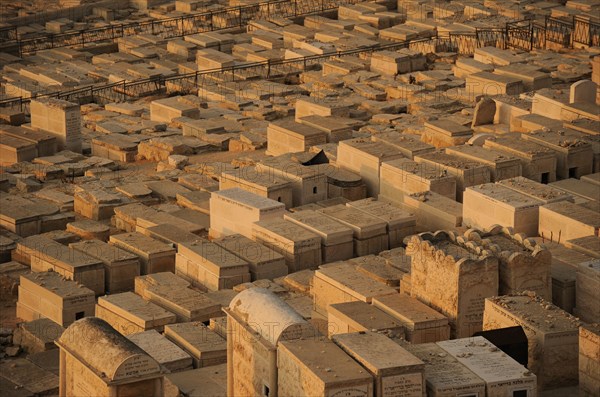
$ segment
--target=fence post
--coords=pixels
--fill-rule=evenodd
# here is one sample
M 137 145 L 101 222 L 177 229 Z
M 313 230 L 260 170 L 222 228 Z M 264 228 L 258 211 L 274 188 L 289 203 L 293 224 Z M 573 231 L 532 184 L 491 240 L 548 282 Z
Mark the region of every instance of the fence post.
M 530 27 L 529 31 L 530 37 L 530 51 L 532 51 L 534 47 L 534 25 L 532 21 L 531 20 L 529 21 Z

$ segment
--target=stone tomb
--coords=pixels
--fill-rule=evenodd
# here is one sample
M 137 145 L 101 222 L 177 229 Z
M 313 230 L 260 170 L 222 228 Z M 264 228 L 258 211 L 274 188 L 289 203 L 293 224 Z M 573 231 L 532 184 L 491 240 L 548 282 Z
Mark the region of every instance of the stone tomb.
M 170 373 L 188 370 L 193 368 L 192 357 L 179 347 L 155 330 L 148 331 L 127 335 L 127 338 L 138 346 L 159 363 L 162 368 Z
M 325 338 L 317 338 L 282 341 L 278 344 L 277 353 L 278 381 L 278 396 L 325 396 L 348 395 L 359 397 L 373 396 L 373 377 L 354 361 L 350 359 L 346 353 L 334 343 Z
M 233 188 L 211 193 L 210 204 L 211 215 L 210 236 L 213 238 L 218 238 L 237 233 L 249 238 L 253 238 L 252 230 L 254 222 L 267 220 L 281 218 L 285 211 L 285 204 L 258 195 L 239 188 Z
M 296 212 L 285 214 L 284 219 L 303 227 L 321 237 L 321 241 L 322 263 L 329 263 L 352 258 L 354 253 L 353 230 L 349 227 L 331 218 L 325 216 L 313 210 L 304 210 Z
M 548 302 L 537 297 L 532 292 L 528 294 L 486 298 L 483 320 L 483 330 L 489 330 L 517 326 L 521 326 L 527 336 L 529 352 L 527 368 L 537 376 L 538 389 L 544 390 L 574 385 L 578 383 L 578 329 L 580 324 L 577 319 Z
M 521 162 L 519 158 L 491 149 L 485 149 L 479 146 L 463 145 L 445 148 L 445 152 L 468 160 L 478 162 L 486 165 L 490 170 L 492 182 L 517 177 L 522 175 L 522 171 Z
M 406 340 L 413 344 L 426 343 L 448 340 L 450 337 L 450 327 L 448 322 L 448 318 L 416 299 L 402 294 L 388 295 L 373 298 L 372 303 L 373 305 L 394 318 L 401 323 L 405 330 Z
M 323 165 L 305 166 L 299 163 L 285 158 L 277 157 L 276 158 L 268 157 L 255 165 L 258 172 L 273 175 L 291 182 L 294 207 L 317 202 L 328 198 L 328 177 L 324 172 Z
M 369 331 L 384 333 L 391 338 L 403 338 L 405 333 L 403 328 L 399 321 L 375 307 L 367 303 L 359 301 L 330 304 L 327 309 L 328 311 L 327 320 L 328 324 L 327 329 L 330 339 L 333 335 Z
M 239 234 L 234 234 L 212 241 L 215 243 L 247 262 L 252 281 L 264 279 L 273 279 L 285 276 L 289 273 L 283 255 L 259 243 Z
M 3 165 L 10 165 L 21 162 L 30 161 L 38 157 L 37 146 L 33 143 L 17 137 L 7 136 L 0 134 L 0 158 L 2 159 L 0 162 Z
M 253 167 L 244 167 L 230 171 L 224 171 L 220 177 L 219 190 L 224 190 L 237 187 L 255 194 L 283 203 L 288 208 L 293 207 L 293 197 L 291 183 L 286 180 L 274 175 L 266 173 L 260 173 Z
M 436 344 L 450 354 L 459 362 L 485 381 L 487 396 L 503 396 L 503 395 L 532 397 L 537 396 L 536 376 L 512 358 L 503 352 L 482 336 L 438 342 Z
M 414 234 L 416 225 L 416 217 L 415 215 L 389 203 L 384 201 L 378 201 L 372 198 L 368 198 L 347 203 L 346 206 L 355 208 L 368 214 L 375 218 L 384 220 L 387 224 L 388 244 L 389 249 L 400 247 L 403 243 L 403 239 L 407 236 Z
M 20 323 L 14 331 L 13 336 L 13 345 L 19 345 L 25 351 L 30 354 L 38 353 L 54 349 L 56 349 L 55 340 L 59 338 L 64 331 L 63 327 L 50 319 L 43 317 L 36 320 Z
M 407 244 L 406 254 L 411 256 L 411 295 L 448 317 L 451 325 L 451 336 L 459 338 L 472 336 L 476 332 L 481 331 L 485 298 L 496 296 L 498 292 L 499 277 L 498 272 L 498 261 L 489 250 L 473 248 L 478 254 L 471 251 L 471 244 L 465 243 L 464 239 L 452 232 L 440 232 L 434 233 L 423 233 L 417 236 L 413 236 Z
M 579 392 L 581 397 L 591 397 L 600 395 L 600 324 L 591 324 L 589 325 L 584 325 L 579 328 Z
M 486 396 L 485 381 L 478 376 L 462 364 L 454 357 L 435 343 L 428 343 L 424 344 L 412 344 L 405 346 L 406 350 L 424 362 L 425 366 L 424 372 L 426 384 L 426 396 L 431 397 Z
M 102 318 L 123 335 L 127 335 L 154 329 L 158 331 L 162 331 L 165 325 L 176 322 L 176 315 L 151 302 L 145 300 L 132 292 L 125 292 L 119 294 L 109 295 L 98 298 L 96 306 L 96 317 Z
M 491 182 L 491 173 L 489 167 L 476 161 L 469 160 L 443 152 L 433 152 L 415 156 L 415 162 L 428 164 L 441 170 L 442 175 L 450 175 L 456 178 L 456 199 L 459 203 L 463 201 L 463 192 L 467 187 Z
M 591 144 L 575 137 L 565 136 L 564 131 L 562 134 L 555 131 L 535 131 L 529 134 L 523 134 L 522 136 L 525 140 L 547 147 L 555 152 L 557 159 L 557 164 L 556 173 L 557 179 L 578 178 L 593 172 L 593 152 Z
M 396 289 L 367 277 L 356 269 L 354 264 L 346 262 L 337 262 L 335 263 L 326 265 L 316 271 L 313 278 L 311 291 L 312 291 L 314 302 L 314 310 L 319 314 L 325 318 L 328 314 L 328 306 L 332 304 L 359 301 L 370 303 L 374 297 L 394 294 L 398 293 Z
M 168 287 L 174 290 L 188 288 L 191 284 L 187 281 L 171 272 L 161 272 L 137 277 L 135 279 L 135 293 L 139 295 L 146 300 L 150 300 L 150 296 L 147 292 L 147 290 L 154 286 L 159 286 Z
M 93 290 L 97 296 L 104 294 L 105 286 L 105 273 L 104 264 L 99 260 L 82 252 L 58 243 L 51 239 L 43 236 L 38 236 L 37 243 L 31 249 L 30 257 L 31 269 L 35 272 L 43 272 L 51 270 L 58 273 L 66 278 L 74 280 Z
M 451 175 L 444 175 L 442 167 L 433 165 L 426 163 L 420 163 L 407 159 L 402 158 L 394 160 L 383 162 L 380 171 L 380 195 L 389 198 L 394 198 L 400 195 L 418 193 L 431 191 L 454 200 L 456 199 L 456 187 L 457 183 L 455 177 Z
M 134 395 L 150 397 L 156 397 L 163 396 L 163 375 L 159 364 L 143 350 L 131 341 L 121 335 L 106 322 L 98 318 L 86 318 L 75 323 L 67 329 L 57 343 L 60 349 L 60 381 L 59 396 L 82 396 L 89 395 L 118 396 Z
M 462 225 L 463 205 L 453 199 L 441 195 L 434 192 L 424 192 L 393 198 L 379 196 L 381 200 L 390 201 L 395 204 L 404 205 L 415 213 L 417 217 L 417 225 L 419 231 L 439 230 L 452 230 Z
M 269 155 L 276 156 L 287 153 L 303 152 L 307 151 L 310 147 L 321 144 L 327 143 L 327 134 L 323 131 L 305 124 L 298 123 L 292 120 L 282 120 L 284 121 L 271 122 L 267 129 L 267 152 Z
M 527 178 L 544 184 L 556 181 L 557 157 L 554 151 L 548 147 L 511 135 L 506 135 L 493 139 L 488 139 L 484 142 L 483 147 L 495 150 L 520 159 L 522 167 L 522 175 Z
M 136 293 L 140 294 L 143 298 L 175 314 L 178 322 L 201 321 L 205 322 L 214 317 L 223 316 L 220 304 L 214 301 L 201 292 L 188 288 L 189 283 L 175 275 L 169 272 L 141 276 L 136 278 Z M 161 277 L 151 277 L 154 275 L 161 275 Z M 183 281 L 186 285 L 180 285 Z M 180 279 L 175 281 L 172 279 Z
M 227 387 L 230 395 L 243 396 L 265 395 L 269 392 L 275 393 L 278 389 L 278 380 L 277 347 L 282 341 L 303 338 L 312 339 L 316 334 L 316 330 L 283 300 L 267 289 L 261 288 L 250 288 L 239 293 L 231 302 L 228 308 L 223 310 L 227 313 L 227 360 L 228 368 Z
M 578 265 L 576 277 L 576 303 L 575 314 L 583 320 L 589 323 L 600 323 L 600 305 L 597 304 L 600 300 L 600 259 L 596 259 L 588 262 L 581 263 Z
M 490 183 L 477 186 L 468 187 L 465 191 L 463 201 L 463 225 L 485 230 L 495 225 L 500 225 L 513 228 L 516 233 L 523 233 L 528 236 L 538 236 L 539 213 L 542 201 L 509 188 L 503 185 Z
M 104 272 L 105 278 L 104 289 L 108 292 L 113 293 L 124 292 L 132 289 L 134 285 L 134 281 L 135 277 L 140 275 L 140 262 L 137 256 L 117 246 L 106 243 L 102 241 L 93 239 L 70 244 L 69 248 L 75 249 L 101 261 L 104 265 Z
M 399 150 L 392 146 L 380 141 L 375 142 L 362 138 L 357 138 L 344 141 L 340 141 L 337 152 L 337 159 L 336 163 L 339 167 L 347 169 L 360 175 L 367 186 L 367 192 L 369 196 L 376 196 L 380 191 L 380 169 L 382 162 L 396 159 L 404 157 Z
M 206 289 L 210 291 L 216 291 L 231 288 L 235 285 L 250 281 L 249 265 L 246 261 L 227 250 L 220 245 L 203 239 L 192 242 L 186 242 L 179 244 L 176 259 L 176 269 L 175 273 L 190 282 L 195 286 Z
M 333 341 L 372 375 L 375 381 L 374 397 L 422 397 L 425 393 L 424 363 L 406 350 L 385 336 L 374 332 L 364 332 L 358 333 L 338 334 L 332 337 Z
M 257 222 L 253 225 L 253 239 L 258 242 L 265 245 L 284 256 L 289 273 L 305 269 L 318 267 L 322 263 L 321 242 L 321 237 L 297 224 L 283 219 L 274 219 Z
M 586 208 L 573 203 L 564 201 L 547 204 L 539 208 L 539 234 L 554 241 L 562 242 L 588 236 L 599 236 L 600 226 L 600 213 L 591 209 Z
M 199 368 L 227 363 L 227 344 L 226 340 L 214 332 L 201 322 L 184 322 L 165 326 L 165 330 L 164 334 L 167 338 L 189 354 L 192 357 L 194 368 Z
M 481 246 L 485 249 L 494 253 L 499 262 L 499 295 L 507 295 L 525 291 L 532 291 L 542 298 L 550 301 L 552 297 L 551 286 L 551 270 L 552 254 L 544 245 L 531 238 L 527 238 L 522 234 L 516 234 L 508 228 L 497 226 L 485 233 L 469 230 L 464 234 L 465 238 Z
M 501 185 L 538 200 L 545 204 L 547 204 L 562 201 L 569 201 L 573 200 L 573 196 L 570 194 L 560 189 L 553 186 L 552 184 L 548 185 L 540 183 L 524 177 L 518 177 L 516 178 L 506 179 L 497 183 Z
M 81 117 L 80 106 L 77 104 L 54 98 L 45 97 L 32 100 L 30 105 L 31 117 L 31 125 L 33 129 L 41 130 L 50 133 L 56 137 L 58 150 L 69 150 L 80 154 L 82 150 L 81 123 Z
M 356 208 L 340 204 L 322 209 L 317 211 L 351 228 L 354 234 L 354 256 L 363 256 L 373 254 L 377 254 L 382 251 L 389 249 L 389 237 L 387 232 L 388 224 L 386 220 L 378 218 Z
M 175 268 L 175 256 L 176 252 L 174 248 L 170 245 L 137 232 L 114 235 L 110 236 L 110 243 L 134 254 L 139 257 L 141 266 L 140 271 L 142 275 L 160 272 L 169 271 L 174 272 Z
M 468 127 L 462 125 L 450 120 L 431 120 L 424 123 L 425 127 L 421 140 L 438 148 L 461 145 L 467 142 L 473 135 L 473 131 Z
M 81 318 L 94 315 L 94 292 L 73 281 L 64 278 L 56 272 L 45 272 L 20 275 L 19 298 L 17 305 L 16 317 L 26 321 L 36 320 L 45 317 L 64 327 Z

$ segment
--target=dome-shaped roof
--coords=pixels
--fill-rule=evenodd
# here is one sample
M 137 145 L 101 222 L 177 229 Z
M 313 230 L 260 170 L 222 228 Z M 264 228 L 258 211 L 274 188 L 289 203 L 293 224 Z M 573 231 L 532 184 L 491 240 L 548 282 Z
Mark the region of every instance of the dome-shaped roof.
M 71 324 L 58 340 L 58 344 L 83 361 L 90 368 L 109 381 L 119 380 L 160 373 L 160 367 L 157 362 L 138 346 L 115 330 L 105 321 L 96 317 L 86 317 Z
M 234 297 L 229 306 L 230 311 L 238 317 L 246 322 L 248 326 L 274 345 L 281 339 L 292 339 L 300 337 L 307 337 L 314 336 L 316 332 L 312 326 L 305 320 L 290 306 L 284 301 L 272 292 L 263 288 L 251 288 L 241 292 Z

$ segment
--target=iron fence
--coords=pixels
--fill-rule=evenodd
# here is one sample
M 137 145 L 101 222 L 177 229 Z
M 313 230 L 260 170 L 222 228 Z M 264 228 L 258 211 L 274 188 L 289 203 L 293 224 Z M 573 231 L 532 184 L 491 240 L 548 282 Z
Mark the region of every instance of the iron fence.
M 240 6 L 191 14 L 179 17 L 123 24 L 115 24 L 105 27 L 54 34 L 46 34 L 20 40 L 17 34 L 16 27 L 8 27 L 0 30 L 0 39 L 5 36 L 8 41 L 2 43 L 8 47 L 13 46 L 18 49 L 19 56 L 37 51 L 68 46 L 79 46 L 83 47 L 87 44 L 142 34 L 158 35 L 163 38 L 179 37 L 203 32 L 214 31 L 246 26 L 250 20 L 276 17 L 289 18 L 332 10 L 344 4 L 354 4 L 363 0 L 270 0 L 265 2 L 246 6 Z

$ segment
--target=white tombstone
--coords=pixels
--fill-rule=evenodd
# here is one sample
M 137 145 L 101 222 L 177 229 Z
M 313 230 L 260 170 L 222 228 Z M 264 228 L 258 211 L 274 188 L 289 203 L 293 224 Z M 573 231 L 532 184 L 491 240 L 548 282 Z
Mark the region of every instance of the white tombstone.
M 581 80 L 571 85 L 570 90 L 570 103 L 596 103 L 597 84 L 592 81 L 588 80 Z

